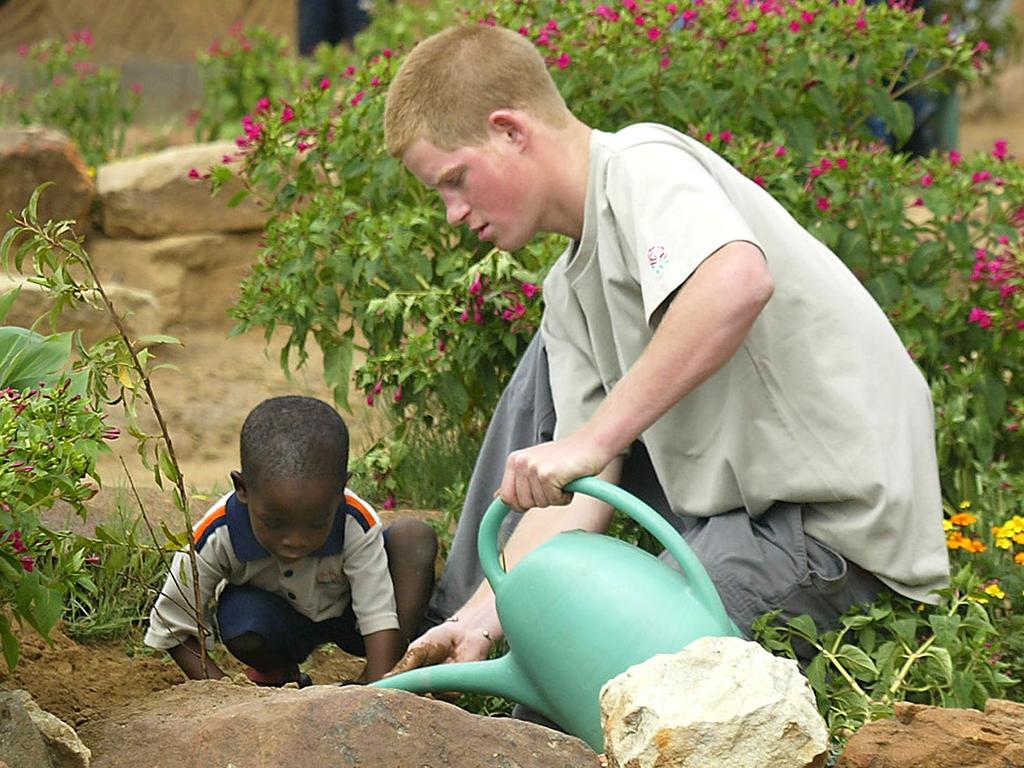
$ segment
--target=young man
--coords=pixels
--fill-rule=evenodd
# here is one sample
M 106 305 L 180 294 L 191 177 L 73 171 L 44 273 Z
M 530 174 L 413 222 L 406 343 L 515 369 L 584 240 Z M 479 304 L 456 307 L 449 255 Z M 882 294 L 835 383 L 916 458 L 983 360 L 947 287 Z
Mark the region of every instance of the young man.
M 879 307 L 842 263 L 765 192 L 704 146 L 662 125 L 638 124 L 611 134 L 589 128 L 567 110 L 537 50 L 517 33 L 484 25 L 447 30 L 421 43 L 407 57 L 389 91 L 385 119 L 387 145 L 424 184 L 439 191 L 452 224 L 467 226 L 502 249 L 515 250 L 541 231 L 562 233 L 573 240 L 544 281 L 543 350 L 534 344 L 513 379 L 513 388 L 536 393 L 532 425 L 539 425 L 548 378 L 555 416 L 553 440 L 510 452 L 501 474 L 499 494 L 512 508 L 526 512 L 505 548 L 508 566 L 561 529 L 606 529 L 612 511 L 593 499 L 565 494 L 564 485 L 582 475 L 597 475 L 618 483 L 633 446 L 654 475 L 650 501 L 679 528 L 710 573 L 732 618 L 746 632 L 757 615 L 778 607 L 786 616 L 809 612 L 821 625 L 830 623 L 851 604 L 869 601 L 884 587 L 929 602 L 948 577 L 928 387 Z M 492 595 L 485 583 L 447 620 L 412 645 L 398 669 L 443 661 L 482 658 L 501 631 Z M 487 443 L 516 449 L 527 414 L 505 398 Z M 479 463 L 474 484 L 486 482 Z

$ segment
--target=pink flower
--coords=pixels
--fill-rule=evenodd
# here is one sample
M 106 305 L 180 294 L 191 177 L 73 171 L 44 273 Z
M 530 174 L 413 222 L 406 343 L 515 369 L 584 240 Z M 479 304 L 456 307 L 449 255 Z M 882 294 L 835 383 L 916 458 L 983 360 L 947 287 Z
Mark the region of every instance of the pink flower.
M 663 56 L 659 63 L 659 64 L 662 69 L 665 69 L 669 67 L 671 62 L 670 58 L 667 56 Z
M 734 134 L 730 131 L 726 130 L 719 133 L 719 138 L 723 143 L 728 144 L 733 140 Z
M 482 276 L 478 273 L 475 277 L 473 281 L 470 286 L 469 291 L 471 295 L 476 295 L 481 293 L 483 287 Z
M 296 145 L 296 151 L 301 153 L 307 150 L 314 145 L 304 141 L 299 141 Z
M 932 186 L 934 180 L 932 175 L 926 173 L 921 177 L 920 181 L 920 185 L 924 187 L 928 187 Z
M 320 80 L 319 86 L 321 90 L 326 90 L 330 88 L 331 84 L 330 79 L 325 77 Z
M 350 103 L 353 106 L 357 106 L 363 99 L 365 95 L 365 91 L 359 91 L 351 98 Z
M 744 32 L 750 34 L 748 33 L 752 33 L 757 32 L 758 26 L 756 21 L 749 21 L 744 28 Z
M 989 328 L 992 324 L 992 317 L 990 313 L 985 310 L 978 307 L 974 307 L 969 311 L 968 322 L 977 324 L 982 328 Z
M 269 109 L 271 104 L 269 97 L 264 96 L 259 99 L 256 104 L 256 111 L 261 112 L 265 111 Z
M 521 303 L 517 303 L 513 308 L 505 309 L 502 314 L 503 320 L 510 322 L 522 317 L 525 313 L 525 306 Z
M 826 211 L 830 209 L 831 205 L 828 197 L 820 197 L 816 200 L 815 204 L 818 209 L 822 211 Z
M 647 36 L 650 41 L 656 41 L 660 38 L 661 34 L 661 30 L 656 27 L 652 27 L 647 30 Z
M 639 15 L 634 18 L 634 24 L 637 26 L 645 26 L 646 20 L 643 15 Z
M 200 175 L 199 171 L 195 168 L 191 168 L 188 173 L 188 177 L 194 179 L 199 179 Z
M 133 82 L 130 87 L 131 92 L 135 94 L 141 94 L 143 88 L 140 82 Z
M 636 0 L 623 0 L 622 6 L 633 13 L 638 8 Z
M 557 31 L 559 27 L 558 22 L 554 19 L 550 19 L 545 26 L 547 30 L 552 31 Z
M 396 404 L 402 400 L 403 394 L 402 387 L 398 386 L 393 395 L 393 400 Z
M 26 572 L 30 572 L 34 571 L 35 561 L 33 556 L 28 556 L 28 555 L 20 558 L 21 565 Z
M 226 154 L 222 156 L 222 164 L 231 164 L 234 160 L 234 158 L 230 155 Z
M 351 77 L 355 75 L 357 69 L 353 65 L 349 65 L 344 72 L 344 76 Z
M 986 52 L 990 50 L 990 46 L 987 41 L 981 40 L 976 45 L 974 49 L 974 53 L 982 53 Z
M 295 119 L 295 114 L 293 108 L 290 106 L 286 105 L 282 111 L 280 120 L 281 124 L 285 124 Z
M 620 14 L 616 11 L 606 5 L 599 5 L 593 14 L 609 22 L 616 22 L 620 20 Z
M 537 285 L 533 283 L 526 282 L 521 285 L 521 289 L 523 294 L 527 299 L 531 299 L 538 293 L 539 289 Z
M 517 30 L 520 35 L 526 37 L 530 37 L 530 31 L 529 27 L 525 26 L 520 26 L 518 30 Z
M 776 149 L 774 153 L 775 157 L 784 157 L 787 153 L 786 147 L 783 145 L 779 145 Z
M 390 48 L 386 48 L 382 50 L 382 54 L 385 59 L 389 59 L 393 56 L 393 52 Z
M 789 30 L 795 33 L 802 31 L 802 26 L 800 22 L 793 20 L 788 25 Z
M 84 558 L 84 563 L 87 565 L 92 565 L 97 566 L 101 564 L 101 559 L 99 555 L 89 555 Z
M 801 14 L 801 18 L 804 23 L 810 25 L 815 19 L 815 14 L 810 11 L 804 10 Z
M 855 24 L 857 30 L 862 30 L 866 29 L 867 25 L 866 18 L 863 12 L 858 18 Z
M 17 47 L 17 54 L 22 57 L 26 57 L 29 53 L 29 49 L 27 45 L 22 44 Z
M 984 170 L 976 172 L 972 175 L 972 183 L 978 184 L 989 180 L 992 178 L 992 174 L 987 170 Z
M 684 23 L 688 23 L 692 21 L 697 18 L 698 14 L 697 10 L 690 9 L 686 9 L 682 14 L 682 18 Z
M 994 144 L 994 148 L 992 153 L 992 157 L 998 160 L 1003 160 L 1007 157 L 1008 142 L 1005 140 L 997 140 Z
M 397 503 L 395 496 L 393 494 L 389 494 L 386 498 L 382 505 L 383 509 L 390 510 L 395 508 Z
M 569 54 L 564 52 L 557 58 L 556 63 L 557 67 L 561 70 L 563 70 L 569 67 L 571 63 L 571 58 Z
M 678 6 L 674 3 L 668 3 L 666 6 L 666 11 L 670 14 L 675 14 L 678 10 Z
M 961 163 L 962 159 L 962 155 L 956 150 L 951 150 L 948 155 L 949 162 L 951 166 L 956 167 Z
M 371 79 L 370 83 L 371 87 L 377 87 L 381 84 L 381 80 L 379 76 L 375 76 Z
M 755 183 L 762 187 L 767 186 L 764 177 L 760 176 L 756 176 L 753 180 Z

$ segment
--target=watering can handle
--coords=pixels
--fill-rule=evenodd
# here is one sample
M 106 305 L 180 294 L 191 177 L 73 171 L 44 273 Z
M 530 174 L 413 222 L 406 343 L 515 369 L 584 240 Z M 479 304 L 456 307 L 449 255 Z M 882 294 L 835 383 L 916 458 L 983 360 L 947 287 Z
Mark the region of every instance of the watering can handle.
M 581 492 L 607 503 L 630 517 L 654 536 L 676 559 L 699 600 L 718 618 L 730 622 L 714 584 L 693 551 L 679 533 L 660 515 L 648 505 L 622 488 L 595 477 L 582 477 L 566 485 L 565 489 L 570 492 Z M 478 532 L 478 548 L 483 571 L 495 590 L 507 574 L 501 564 L 498 544 L 501 524 L 511 509 L 499 498 L 495 498 L 485 513 Z

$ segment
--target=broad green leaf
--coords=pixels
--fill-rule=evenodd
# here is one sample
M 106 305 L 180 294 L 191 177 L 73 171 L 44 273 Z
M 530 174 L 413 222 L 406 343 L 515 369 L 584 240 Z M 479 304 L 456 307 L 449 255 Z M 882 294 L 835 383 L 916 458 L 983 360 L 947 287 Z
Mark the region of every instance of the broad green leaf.
M 12 289 L 0 295 L 0 322 L 4 322 L 3 321 L 20 294 L 20 286 Z
M 850 644 L 843 644 L 836 654 L 848 671 L 856 678 L 870 682 L 877 677 L 878 671 L 872 659 L 860 647 Z
M 817 643 L 818 639 L 818 635 L 817 628 L 812 618 L 809 615 L 803 614 L 790 619 L 786 624 L 795 631 L 802 637 L 813 643 Z

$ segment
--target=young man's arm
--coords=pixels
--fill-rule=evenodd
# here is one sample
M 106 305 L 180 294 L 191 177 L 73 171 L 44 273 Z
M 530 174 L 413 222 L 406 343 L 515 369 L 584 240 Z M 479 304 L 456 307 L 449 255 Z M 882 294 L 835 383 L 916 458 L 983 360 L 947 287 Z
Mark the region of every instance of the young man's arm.
M 449 662 L 473 661 L 486 658 L 493 642 L 504 636 L 497 612 L 494 593 L 486 579 L 468 601 L 449 620 L 430 630 L 413 642 L 393 671 L 397 673 L 424 666 Z M 555 510 L 531 510 L 524 515 L 504 548 L 504 565 L 509 570 L 529 552 L 561 531 L 580 529 L 597 532 L 607 530 L 613 510 L 604 503 L 584 494 L 577 494 L 566 508 Z M 616 456 L 601 474 L 602 479 L 615 484 L 620 480 L 622 460 Z
M 577 477 L 596 474 L 674 405 L 723 366 L 740 346 L 773 292 L 773 283 L 761 250 L 746 241 L 735 241 L 725 245 L 705 260 L 676 294 L 643 354 L 611 391 L 587 423 L 563 439 L 510 453 L 498 495 L 514 509 L 530 509 L 565 504 L 569 497 L 562 488 Z

